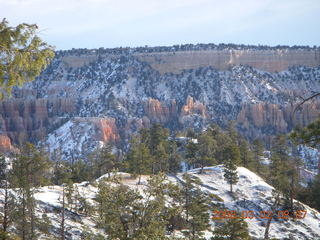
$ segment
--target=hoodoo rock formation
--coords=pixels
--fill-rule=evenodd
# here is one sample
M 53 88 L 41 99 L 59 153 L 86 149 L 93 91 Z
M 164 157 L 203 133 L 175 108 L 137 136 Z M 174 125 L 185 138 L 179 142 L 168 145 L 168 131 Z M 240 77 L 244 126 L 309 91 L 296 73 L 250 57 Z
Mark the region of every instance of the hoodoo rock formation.
M 159 123 L 173 130 L 180 130 L 191 127 L 201 129 L 214 122 L 225 126 L 228 120 L 235 120 L 242 134 L 248 138 L 263 138 L 276 134 L 285 134 L 298 124 L 303 126 L 315 120 L 319 115 L 320 105 L 319 100 L 306 104 L 292 117 L 293 110 L 302 97 L 306 97 L 315 91 L 320 93 L 320 49 L 307 47 L 261 47 L 257 46 L 200 44 L 168 47 L 102 49 L 96 50 L 76 49 L 68 51 L 58 51 L 54 60 L 38 79 L 25 85 L 22 89 L 15 89 L 13 97 L 0 102 L 0 149 L 11 150 L 12 146 L 28 141 L 46 146 L 51 153 L 59 152 L 64 159 L 73 159 L 89 153 L 104 142 L 111 142 L 117 144 L 126 143 L 131 134 L 145 127 L 149 127 L 154 123 Z
M 171 100 L 169 104 L 164 104 L 162 103 L 158 100 L 151 98 L 149 98 L 144 104 L 144 110 L 149 120 L 155 123 L 160 123 L 164 124 L 171 120 L 171 118 L 177 114 L 177 107 L 176 102 L 175 100 Z
M 119 140 L 119 136 L 118 131 L 115 120 L 114 118 L 109 118 L 107 119 L 94 119 L 94 122 L 98 128 L 101 133 L 101 136 L 99 137 L 98 138 L 99 141 L 107 142 L 111 142 L 113 143 Z
M 13 143 L 19 144 L 28 141 L 34 142 L 45 138 L 48 133 L 54 128 L 64 123 L 67 115 L 74 113 L 76 109 L 75 102 L 71 99 L 58 98 L 56 99 L 48 99 L 44 98 L 40 99 L 23 99 L 20 98 L 16 99 L 11 99 L 0 102 L 0 129 L 2 136 L 5 136 L 12 140 Z M 8 144 L 12 141 L 4 141 Z M 0 148 L 2 147 L 0 142 Z

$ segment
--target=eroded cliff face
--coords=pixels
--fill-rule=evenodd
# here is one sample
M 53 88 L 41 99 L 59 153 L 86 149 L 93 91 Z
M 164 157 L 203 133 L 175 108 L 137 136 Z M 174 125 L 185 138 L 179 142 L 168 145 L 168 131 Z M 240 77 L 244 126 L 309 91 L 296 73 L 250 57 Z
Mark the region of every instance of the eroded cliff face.
M 207 112 L 206 108 L 204 104 L 198 101 L 194 101 L 193 97 L 188 96 L 183 106 L 179 108 L 177 104 L 175 99 L 171 99 L 169 103 L 164 103 L 156 99 L 150 98 L 144 103 L 144 110 L 146 114 L 144 122 L 148 122 L 148 125 L 153 123 L 157 123 L 166 124 L 170 122 L 176 121 L 178 120 L 181 125 L 185 126 L 189 120 L 190 117 L 195 116 L 206 121 L 209 116 Z
M 315 49 L 315 50 L 257 50 L 226 50 L 213 50 L 191 51 L 166 52 L 156 53 L 140 53 L 135 55 L 141 60 L 148 62 L 151 66 L 162 74 L 170 72 L 177 73 L 181 72 L 182 70 L 193 69 L 212 66 L 219 70 L 228 70 L 233 66 L 248 65 L 261 70 L 272 72 L 286 70 L 289 66 L 300 65 L 314 67 L 320 65 L 320 51 Z
M 36 142 L 45 138 L 52 129 L 64 123 L 68 117 L 76 112 L 75 100 L 59 98 L 56 99 L 11 99 L 0 102 L 0 131 L 4 141 L 0 141 L 0 148 L 8 149 L 12 148 L 11 143 L 19 144 L 27 141 Z
M 6 153 L 19 152 L 17 151 L 19 150 L 14 147 L 13 146 L 10 139 L 7 135 L 0 135 L 0 151 Z
M 160 102 L 159 100 L 151 98 L 148 99 L 148 100 L 144 102 L 144 110 L 148 119 L 147 121 L 154 123 L 159 123 L 164 124 L 170 121 L 174 117 L 176 117 L 178 111 L 176 102 L 175 100 L 171 100 L 168 104 Z
M 59 53 L 52 63 L 37 80 L 15 91 L 13 98 L 0 103 L 0 149 L 9 149 L 14 145 L 27 141 L 44 144 L 52 152 L 62 152 L 63 158 L 67 160 L 81 157 L 84 153 L 88 154 L 103 143 L 110 142 L 115 144 L 126 142 L 131 135 L 142 128 L 149 127 L 154 123 L 160 123 L 174 131 L 192 127 L 199 130 L 214 122 L 224 125 L 228 120 L 236 120 L 243 135 L 252 139 L 290 131 L 297 124 L 304 126 L 317 118 L 319 113 L 319 102 L 304 104 L 301 111 L 292 116 L 293 107 L 300 101 L 300 96 L 306 97 L 314 91 L 320 92 L 320 76 L 319 49 L 309 49 L 255 50 L 257 49 L 237 50 L 181 51 L 173 52 L 133 53 L 127 52 L 119 54 L 70 52 Z M 306 65 L 297 67 L 293 65 Z
M 274 134 L 285 134 L 289 131 L 295 126 L 304 126 L 314 121 L 319 117 L 320 109 L 320 102 L 316 103 L 306 103 L 301 106 L 301 109 L 299 109 L 294 113 L 297 105 L 287 105 L 283 106 L 274 104 L 263 103 L 259 104 L 249 104 L 243 105 L 237 117 L 237 122 L 243 131 L 250 137 L 262 137 L 269 132 L 269 135 Z M 257 133 L 257 129 L 259 129 L 261 133 Z
M 101 133 L 100 137 L 99 134 L 97 138 L 98 141 L 115 143 L 115 142 L 119 140 L 119 136 L 118 129 L 116 125 L 116 120 L 113 118 L 96 118 L 98 119 L 93 119 L 94 125 L 95 123 L 97 127 Z

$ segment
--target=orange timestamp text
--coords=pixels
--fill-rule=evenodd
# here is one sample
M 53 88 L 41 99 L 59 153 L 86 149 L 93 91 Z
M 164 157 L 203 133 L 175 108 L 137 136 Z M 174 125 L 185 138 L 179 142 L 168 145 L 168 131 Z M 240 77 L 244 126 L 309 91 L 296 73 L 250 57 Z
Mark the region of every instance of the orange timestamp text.
M 252 218 L 261 219 L 270 219 L 274 217 L 276 217 L 279 219 L 286 219 L 286 220 L 291 218 L 302 219 L 306 217 L 307 211 L 308 210 L 295 210 L 291 215 L 289 210 L 281 210 L 274 212 L 267 210 L 269 211 L 263 211 L 255 212 L 257 211 L 246 210 L 239 212 L 238 212 L 234 210 L 214 210 L 213 213 L 212 218 L 213 220 L 230 219 L 254 219 Z

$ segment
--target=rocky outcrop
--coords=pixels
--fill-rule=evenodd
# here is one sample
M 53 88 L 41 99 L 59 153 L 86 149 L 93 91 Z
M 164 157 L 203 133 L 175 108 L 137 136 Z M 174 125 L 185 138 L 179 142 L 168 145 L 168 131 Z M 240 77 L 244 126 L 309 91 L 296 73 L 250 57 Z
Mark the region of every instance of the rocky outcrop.
M 158 100 L 151 98 L 149 98 L 144 104 L 144 110 L 147 116 L 150 120 L 151 122 L 156 123 L 160 123 L 164 124 L 171 120 L 173 116 L 176 116 L 177 112 L 177 105 L 175 100 L 171 100 L 169 104 L 167 104 L 163 103 Z
M 102 135 L 98 135 L 98 139 L 99 141 L 115 143 L 119 138 L 118 130 L 116 124 L 116 122 L 114 118 L 95 118 L 97 119 L 93 119 L 93 121 L 101 134 Z
M 319 117 L 320 107 L 320 103 L 306 103 L 301 106 L 301 109 L 298 109 L 294 114 L 297 105 L 287 105 L 283 106 L 274 104 L 264 103 L 259 104 L 247 104 L 242 106 L 242 108 L 237 117 L 237 123 L 246 134 L 250 137 L 254 136 L 257 132 L 257 128 L 261 130 L 261 132 L 272 134 L 281 133 L 279 134 L 284 134 L 293 129 L 293 127 L 299 125 L 304 126 L 310 123 L 315 120 Z
M 17 144 L 26 142 L 27 141 L 35 142 L 45 138 L 48 133 L 53 129 L 61 125 L 67 117 L 75 113 L 76 109 L 75 100 L 60 98 L 62 99 L 12 99 L 0 102 L 0 130 L 3 137 L 7 138 L 6 144 L 13 143 Z
M 177 73 L 181 72 L 183 70 L 192 69 L 196 69 L 200 67 L 206 67 L 211 66 L 219 70 L 228 70 L 233 66 L 248 65 L 261 70 L 272 72 L 286 70 L 289 66 L 300 65 L 312 67 L 320 65 L 320 52 L 318 49 L 310 50 L 305 50 L 299 49 L 295 50 L 291 49 L 267 50 L 231 50 L 225 49 L 223 50 L 212 50 L 190 51 L 143 53 L 136 54 L 137 58 L 143 61 L 148 62 L 151 66 L 162 74 L 170 72 Z
M 0 151 L 3 152 L 17 152 L 18 150 L 14 147 L 13 146 L 9 137 L 5 135 L 0 135 Z
M 67 67 L 77 68 L 89 65 L 90 63 L 94 61 L 98 58 L 97 55 L 93 54 L 87 54 L 89 55 L 77 56 L 63 56 L 62 59 L 63 62 L 66 66 Z
M 202 118 L 206 118 L 207 113 L 206 112 L 206 107 L 201 102 L 197 101 L 194 102 L 194 101 L 193 97 L 189 96 L 188 95 L 186 102 L 186 104 L 182 107 L 180 115 L 180 117 L 183 117 L 188 115 L 197 114 L 201 116 Z

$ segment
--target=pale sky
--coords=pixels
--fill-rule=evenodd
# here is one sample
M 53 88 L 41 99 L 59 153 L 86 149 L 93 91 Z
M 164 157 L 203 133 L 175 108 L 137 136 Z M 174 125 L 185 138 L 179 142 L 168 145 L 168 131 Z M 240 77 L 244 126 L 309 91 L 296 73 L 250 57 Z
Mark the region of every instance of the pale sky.
M 320 0 L 0 0 L 0 18 L 6 18 L 12 26 L 22 22 L 38 24 L 40 31 L 39 36 L 58 49 L 113 47 L 155 46 L 164 46 L 189 43 L 223 43 L 277 45 L 315 45 L 320 46 Z

